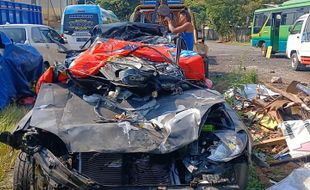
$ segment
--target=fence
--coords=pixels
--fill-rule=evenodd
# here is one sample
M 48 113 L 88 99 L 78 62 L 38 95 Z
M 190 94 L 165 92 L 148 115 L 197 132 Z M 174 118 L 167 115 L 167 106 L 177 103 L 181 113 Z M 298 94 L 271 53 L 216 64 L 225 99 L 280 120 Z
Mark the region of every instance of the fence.
M 239 30 L 238 28 L 235 32 L 235 40 L 238 42 L 249 42 L 250 40 L 251 29 L 249 28 L 240 28 Z
M 240 28 L 238 29 L 237 29 L 230 39 L 231 40 L 239 42 L 249 42 L 250 40 L 251 29 L 249 28 Z M 204 34 L 201 36 L 203 36 L 205 40 L 218 40 L 220 39 L 220 35 L 213 29 L 208 27 L 204 27 L 204 31 L 203 29 Z

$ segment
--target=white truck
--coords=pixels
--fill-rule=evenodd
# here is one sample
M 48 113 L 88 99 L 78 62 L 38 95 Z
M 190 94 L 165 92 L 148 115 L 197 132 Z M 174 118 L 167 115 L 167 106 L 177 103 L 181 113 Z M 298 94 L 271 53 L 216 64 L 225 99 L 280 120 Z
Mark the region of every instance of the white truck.
M 296 70 L 297 71 L 305 70 L 306 66 L 310 64 L 310 14 L 305 14 L 297 19 L 294 24 L 289 30 L 290 34 L 288 38 L 287 45 L 286 53 L 287 57 L 291 59 L 291 63 L 292 69 Z

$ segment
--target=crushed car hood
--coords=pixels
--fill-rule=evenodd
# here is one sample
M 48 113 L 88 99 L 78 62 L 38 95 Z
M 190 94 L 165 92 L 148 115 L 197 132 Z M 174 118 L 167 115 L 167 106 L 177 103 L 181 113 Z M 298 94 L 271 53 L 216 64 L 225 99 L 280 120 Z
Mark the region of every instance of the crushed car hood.
M 224 99 L 214 91 L 201 89 L 189 90 L 177 95 L 163 95 L 159 97 L 140 104 L 136 102 L 124 101 L 118 105 L 129 112 L 138 116 L 139 120 L 135 124 L 128 121 L 112 122 L 100 121 L 95 111 L 95 106 L 73 93 L 68 89 L 57 84 L 44 84 L 41 88 L 40 92 L 33 110 L 30 126 L 48 131 L 58 136 L 66 145 L 69 152 L 89 152 L 124 153 L 145 152 L 162 154 L 171 152 L 191 143 L 199 138 L 199 127 L 203 120 L 209 108 L 215 104 L 224 102 Z M 114 111 L 103 106 L 99 108 L 101 115 L 108 119 L 113 119 L 117 115 Z

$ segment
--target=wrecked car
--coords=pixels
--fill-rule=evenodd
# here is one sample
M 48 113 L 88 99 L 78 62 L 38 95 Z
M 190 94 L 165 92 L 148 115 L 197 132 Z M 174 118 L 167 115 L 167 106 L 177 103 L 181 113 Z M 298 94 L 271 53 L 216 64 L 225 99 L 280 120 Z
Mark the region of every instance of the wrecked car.
M 98 35 L 91 47 L 66 64 L 61 64 L 46 71 L 38 82 L 38 96 L 33 109 L 22 119 L 13 133 L 1 132 L 0 141 L 22 151 L 17 159 L 14 171 L 14 189 L 21 189 L 110 189 L 202 189 L 214 187 L 220 189 L 244 189 L 247 183 L 249 154 L 251 150 L 251 140 L 245 126 L 237 115 L 218 92 L 208 89 L 204 72 L 204 61 L 196 52 L 180 50 L 177 46 L 166 44 L 157 45 L 118 39 Z M 158 27 L 129 23 L 123 23 L 126 27 L 112 27 L 115 34 L 123 34 L 115 30 L 122 28 L 129 34 L 136 34 L 140 30 L 139 38 L 146 33 L 150 34 L 159 32 Z M 147 31 L 143 32 L 147 26 Z

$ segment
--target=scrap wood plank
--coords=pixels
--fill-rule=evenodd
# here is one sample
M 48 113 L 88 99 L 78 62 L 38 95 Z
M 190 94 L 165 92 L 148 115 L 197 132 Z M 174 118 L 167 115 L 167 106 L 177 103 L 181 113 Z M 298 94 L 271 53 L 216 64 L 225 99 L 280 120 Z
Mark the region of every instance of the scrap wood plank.
M 270 161 L 267 163 L 271 166 L 274 166 L 288 163 L 289 162 L 299 162 L 306 163 L 310 161 L 310 155 L 305 155 L 307 156 L 304 156 L 296 158 L 291 158 L 284 160 L 278 160 Z
M 275 145 L 286 143 L 285 141 L 285 137 L 283 136 L 281 137 L 279 137 L 266 140 L 254 144 L 253 147 L 261 147 Z
M 284 97 L 294 102 L 299 105 L 303 108 L 309 112 L 310 112 L 310 108 L 300 99 L 297 95 L 286 92 L 275 87 L 266 83 L 265 86 L 266 86 L 272 90 L 273 91 L 279 93 Z
M 256 105 L 258 105 L 264 108 L 265 107 L 269 104 L 260 99 L 255 98 L 252 100 L 252 104 L 253 103 Z

